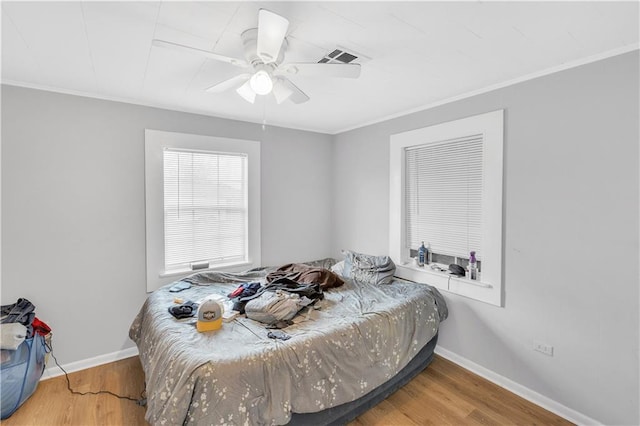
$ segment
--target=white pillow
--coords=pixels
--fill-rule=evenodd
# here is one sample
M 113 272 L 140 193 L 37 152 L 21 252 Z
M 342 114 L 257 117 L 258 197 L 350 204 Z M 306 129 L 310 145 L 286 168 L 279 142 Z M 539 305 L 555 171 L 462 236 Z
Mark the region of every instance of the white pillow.
M 338 262 L 331 267 L 331 272 L 332 272 L 340 276 L 344 276 L 343 274 L 344 272 L 345 262 L 344 260 L 339 262 Z

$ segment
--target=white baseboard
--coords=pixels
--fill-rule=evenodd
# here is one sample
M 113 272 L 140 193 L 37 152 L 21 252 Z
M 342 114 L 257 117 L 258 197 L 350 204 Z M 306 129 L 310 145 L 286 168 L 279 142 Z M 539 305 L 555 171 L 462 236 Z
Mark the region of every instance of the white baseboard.
M 138 355 L 138 347 L 133 347 L 83 360 L 61 365 L 68 373 L 82 370 L 112 362 Z M 52 357 L 50 356 L 45 370 L 42 376 L 41 380 L 44 380 L 60 376 L 64 374 L 61 370 L 55 363 Z
M 526 387 L 488 369 L 473 362 L 444 348 L 436 346 L 435 353 L 460 366 L 484 378 L 537 405 L 578 425 L 601 425 L 603 424 L 585 415 L 565 406 Z

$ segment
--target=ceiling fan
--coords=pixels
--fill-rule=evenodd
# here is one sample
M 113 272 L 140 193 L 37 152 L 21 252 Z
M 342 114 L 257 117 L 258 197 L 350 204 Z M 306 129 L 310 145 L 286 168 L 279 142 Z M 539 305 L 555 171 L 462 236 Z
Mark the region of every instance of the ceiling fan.
M 242 73 L 209 87 L 206 92 L 218 93 L 228 90 L 235 89 L 238 94 L 247 101 L 251 103 L 255 102 L 256 95 L 267 95 L 272 93 L 278 105 L 286 100 L 298 104 L 307 102 L 310 98 L 290 80 L 285 76 L 298 74 L 300 75 L 357 78 L 360 74 L 360 65 L 348 63 L 282 63 L 288 46 L 286 35 L 290 23 L 286 18 L 265 9 L 260 9 L 258 13 L 258 27 L 244 31 L 241 36 L 243 42 L 245 59 L 234 58 L 195 48 L 167 41 L 155 39 L 152 41 L 154 46 L 189 52 L 211 59 L 231 64 L 244 69 Z

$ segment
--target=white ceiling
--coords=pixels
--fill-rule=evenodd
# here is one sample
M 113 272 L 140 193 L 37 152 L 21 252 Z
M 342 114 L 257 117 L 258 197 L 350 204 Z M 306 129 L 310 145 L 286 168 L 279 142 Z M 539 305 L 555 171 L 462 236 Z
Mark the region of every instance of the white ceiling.
M 639 34 L 639 2 L 625 2 L 261 2 L 2 2 L 2 83 L 103 98 L 255 122 L 332 133 L 356 127 L 552 69 L 638 48 Z M 291 80 L 312 98 L 309 102 L 298 105 L 286 102 L 278 106 L 271 97 L 260 97 L 253 106 L 232 91 L 221 94 L 205 93 L 206 88 L 239 72 L 238 67 L 185 53 L 151 46 L 152 39 L 158 38 L 243 59 L 241 34 L 245 29 L 256 27 L 258 8 L 266 8 L 289 18 L 289 47 L 284 62 L 315 62 L 339 45 L 366 56 L 359 79 L 291 76 Z

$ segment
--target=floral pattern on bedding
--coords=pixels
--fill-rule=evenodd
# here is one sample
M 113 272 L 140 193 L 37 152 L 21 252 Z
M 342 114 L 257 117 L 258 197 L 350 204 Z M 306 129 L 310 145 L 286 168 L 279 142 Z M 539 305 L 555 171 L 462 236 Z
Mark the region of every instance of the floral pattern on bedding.
M 263 269 L 241 274 L 200 273 L 191 281 L 198 284 L 177 294 L 169 292 L 167 286 L 150 295 L 131 326 L 130 337 L 137 343 L 146 379 L 148 404 L 146 418 L 153 425 L 191 424 L 196 425 L 230 424 L 249 425 L 287 424 L 292 412 L 302 413 L 315 412 L 355 400 L 369 392 L 398 373 L 437 332 L 440 321 L 447 316 L 442 296 L 433 287 L 395 279 L 391 285 L 379 286 L 347 280 L 344 286 L 326 291 L 324 299 L 311 308 L 305 308 L 284 331 L 292 337 L 286 341 L 270 339 L 263 324 L 240 316 L 217 331 L 202 333 L 196 331 L 193 319 L 177 320 L 167 312 L 176 294 L 185 299 L 198 300 L 210 294 L 227 295 L 241 282 L 255 281 L 264 277 L 269 270 Z

